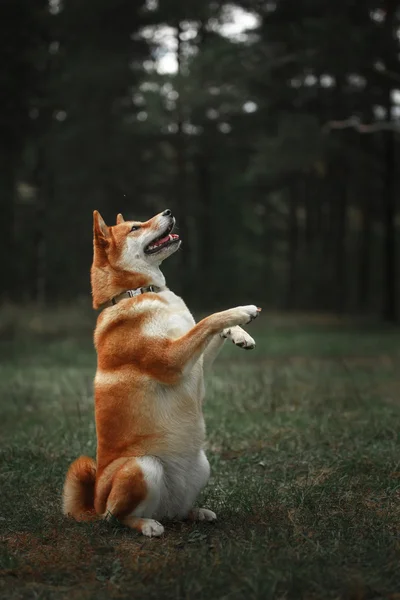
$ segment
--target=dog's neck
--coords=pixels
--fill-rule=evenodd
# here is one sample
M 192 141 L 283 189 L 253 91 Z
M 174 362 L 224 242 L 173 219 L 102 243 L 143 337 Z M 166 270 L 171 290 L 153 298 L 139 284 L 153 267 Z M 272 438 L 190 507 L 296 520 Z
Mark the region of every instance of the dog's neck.
M 149 266 L 140 271 L 134 272 L 122 269 L 116 269 L 107 264 L 96 264 L 95 260 L 91 269 L 91 282 L 93 302 L 93 308 L 97 309 L 109 302 L 115 297 L 129 290 L 134 290 L 150 286 L 155 286 L 160 289 L 165 287 L 165 279 L 159 267 L 154 265 Z

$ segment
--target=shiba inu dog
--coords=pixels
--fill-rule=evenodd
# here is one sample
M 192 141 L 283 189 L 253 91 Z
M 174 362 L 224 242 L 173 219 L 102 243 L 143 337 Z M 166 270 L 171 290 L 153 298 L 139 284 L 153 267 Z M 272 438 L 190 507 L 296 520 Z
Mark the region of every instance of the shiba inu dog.
M 226 339 L 246 349 L 254 348 L 255 342 L 240 326 L 248 323 L 258 316 L 260 309 L 253 305 L 237 307 L 210 315 L 196 324 L 184 301 L 167 288 L 160 264 L 178 249 L 181 243 L 178 235 L 173 233 L 175 221 L 169 209 L 145 222 L 126 221 L 118 214 L 116 226 L 108 227 L 98 212 L 94 211 L 94 257 L 91 272 L 93 307 L 101 310 L 94 335 L 98 361 L 94 383 L 97 442 L 97 460 L 82 456 L 73 462 L 67 473 L 63 493 L 63 512 L 78 520 L 115 517 L 123 524 L 139 531 L 146 536 L 159 536 L 165 531 L 159 520 L 170 518 L 214 521 L 216 513 L 204 508 L 194 508 L 196 498 L 208 481 L 210 469 L 204 450 L 205 428 L 202 411 L 204 392 L 203 378 Z

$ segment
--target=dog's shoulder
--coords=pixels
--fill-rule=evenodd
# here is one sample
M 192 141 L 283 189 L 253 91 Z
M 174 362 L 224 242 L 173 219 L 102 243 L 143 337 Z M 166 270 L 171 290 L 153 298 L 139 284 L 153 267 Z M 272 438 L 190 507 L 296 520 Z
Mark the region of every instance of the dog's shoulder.
M 106 340 L 114 339 L 122 342 L 128 338 L 138 340 L 142 338 L 154 337 L 174 339 L 187 332 L 196 322 L 182 298 L 168 290 L 159 293 L 144 294 L 131 299 L 125 299 L 113 306 L 106 308 L 98 317 L 94 335 L 94 341 L 97 349 L 104 345 Z

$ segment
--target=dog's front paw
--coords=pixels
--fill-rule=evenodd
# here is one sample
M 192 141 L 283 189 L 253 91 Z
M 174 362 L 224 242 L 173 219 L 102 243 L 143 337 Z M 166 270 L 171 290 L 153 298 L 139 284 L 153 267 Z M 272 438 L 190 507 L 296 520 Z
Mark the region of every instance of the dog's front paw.
M 244 330 L 239 326 L 233 326 L 222 331 L 221 337 L 231 339 L 234 344 L 238 346 L 247 350 L 254 349 L 256 345 L 255 340 Z
M 232 325 L 244 325 L 249 323 L 256 318 L 262 310 L 254 305 L 248 305 L 246 306 L 240 306 L 232 309 L 232 321 L 233 321 Z

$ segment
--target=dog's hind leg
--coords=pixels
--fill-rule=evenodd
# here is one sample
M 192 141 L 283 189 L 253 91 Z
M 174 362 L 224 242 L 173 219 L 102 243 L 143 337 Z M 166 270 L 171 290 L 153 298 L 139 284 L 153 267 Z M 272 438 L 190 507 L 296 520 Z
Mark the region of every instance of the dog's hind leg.
M 129 527 L 138 531 L 144 535 L 148 537 L 159 537 L 164 533 L 164 529 L 163 525 L 154 519 L 133 517 L 126 517 L 120 521 L 121 523 Z
M 194 508 L 193 506 L 198 495 L 207 483 L 210 475 L 210 467 L 209 462 L 203 450 L 200 450 L 196 463 L 192 465 L 191 481 L 188 482 L 187 489 L 185 517 L 187 520 L 196 521 L 215 521 L 217 518 L 216 514 L 212 511 L 206 508 Z
M 160 502 L 163 471 L 161 463 L 153 457 L 130 458 L 114 473 L 111 489 L 107 499 L 105 515 L 107 517 L 111 515 L 125 525 L 140 532 L 149 537 L 162 535 L 164 528 L 159 522 L 150 517 L 156 512 Z

